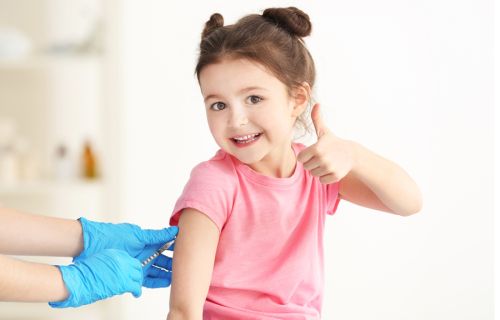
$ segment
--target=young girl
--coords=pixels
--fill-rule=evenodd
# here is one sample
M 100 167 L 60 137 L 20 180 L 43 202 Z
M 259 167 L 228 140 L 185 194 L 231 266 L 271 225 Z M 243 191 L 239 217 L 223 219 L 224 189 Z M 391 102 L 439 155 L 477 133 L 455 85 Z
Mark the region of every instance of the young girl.
M 180 227 L 175 249 L 169 319 L 320 319 L 323 290 L 323 236 L 326 214 L 334 214 L 341 198 L 366 207 L 405 216 L 418 212 L 422 206 L 419 188 L 400 167 L 368 150 L 358 143 L 341 139 L 328 130 L 320 117 L 318 104 L 313 107 L 312 118 L 318 139 L 310 148 L 293 142 L 294 126 L 307 127 L 306 113 L 315 79 L 314 63 L 301 38 L 310 35 L 311 25 L 308 15 L 296 8 L 269 8 L 260 15 L 255 14 L 246 16 L 233 25 L 224 26 L 221 14 L 213 14 L 203 30 L 196 72 L 204 100 L 209 128 L 220 149 L 213 158 L 196 166 L 192 171 L 190 179 L 175 206 L 171 223 Z

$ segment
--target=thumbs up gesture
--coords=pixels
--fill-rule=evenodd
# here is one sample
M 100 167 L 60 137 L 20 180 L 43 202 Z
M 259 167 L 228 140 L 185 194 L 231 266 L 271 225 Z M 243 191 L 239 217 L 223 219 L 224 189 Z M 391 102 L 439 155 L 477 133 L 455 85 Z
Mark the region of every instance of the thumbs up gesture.
M 343 178 L 351 171 L 355 164 L 355 152 L 353 144 L 351 141 L 341 139 L 336 136 L 326 127 L 320 114 L 320 104 L 314 104 L 311 115 L 317 136 L 317 142 L 301 151 L 298 155 L 297 160 L 301 162 L 306 170 L 310 171 L 313 176 L 319 177 L 320 183 L 327 184 L 338 182 Z

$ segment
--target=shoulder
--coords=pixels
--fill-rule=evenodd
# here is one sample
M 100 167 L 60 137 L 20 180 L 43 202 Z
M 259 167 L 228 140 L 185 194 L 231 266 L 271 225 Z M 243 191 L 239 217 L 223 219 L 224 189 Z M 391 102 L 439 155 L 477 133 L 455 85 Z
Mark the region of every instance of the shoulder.
M 204 184 L 210 186 L 219 185 L 223 185 L 227 187 L 234 186 L 237 181 L 235 166 L 232 160 L 228 154 L 222 150 L 219 150 L 214 157 L 195 166 L 191 171 L 190 180 L 198 181 L 202 180 Z
M 191 175 L 196 174 L 218 175 L 229 176 L 234 175 L 235 171 L 233 162 L 228 154 L 222 150 L 218 150 L 216 154 L 210 159 L 202 162 L 196 165 L 192 170 Z
M 176 225 L 183 210 L 189 208 L 194 209 L 206 215 L 221 229 L 230 214 L 232 210 L 232 206 L 237 189 L 238 183 L 237 177 L 234 171 L 234 166 L 230 157 L 223 152 L 219 152 L 208 161 L 201 162 L 192 169 L 190 177 L 175 205 L 172 216 L 170 221 L 171 225 Z

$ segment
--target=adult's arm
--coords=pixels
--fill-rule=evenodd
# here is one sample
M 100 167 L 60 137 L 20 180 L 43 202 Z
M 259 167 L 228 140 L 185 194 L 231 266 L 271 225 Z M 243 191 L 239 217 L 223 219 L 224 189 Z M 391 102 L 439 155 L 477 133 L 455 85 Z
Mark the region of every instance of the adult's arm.
M 46 302 L 51 301 L 61 301 L 66 299 L 69 293 L 65 285 L 60 270 L 55 266 L 18 260 L 10 257 L 0 255 L 0 264 L 1 268 L 0 275 L 0 301 Z
M 63 256 L 68 257 L 73 257 L 78 255 L 83 249 L 83 239 L 81 223 L 77 220 L 65 219 L 24 213 L 8 208 L 0 208 L 0 254 L 17 255 Z

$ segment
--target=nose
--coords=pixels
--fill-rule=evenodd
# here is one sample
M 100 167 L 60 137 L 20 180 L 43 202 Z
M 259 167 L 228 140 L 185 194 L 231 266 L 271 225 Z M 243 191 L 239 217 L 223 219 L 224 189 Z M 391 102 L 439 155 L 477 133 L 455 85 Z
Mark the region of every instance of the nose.
M 228 125 L 231 127 L 238 128 L 244 125 L 248 124 L 249 120 L 247 115 L 243 107 L 239 106 L 233 106 L 230 110 L 230 115 L 228 119 Z

